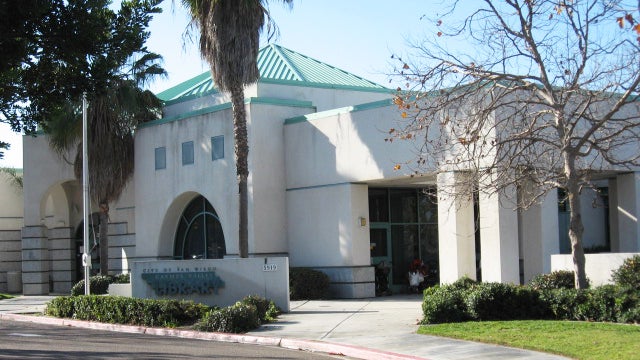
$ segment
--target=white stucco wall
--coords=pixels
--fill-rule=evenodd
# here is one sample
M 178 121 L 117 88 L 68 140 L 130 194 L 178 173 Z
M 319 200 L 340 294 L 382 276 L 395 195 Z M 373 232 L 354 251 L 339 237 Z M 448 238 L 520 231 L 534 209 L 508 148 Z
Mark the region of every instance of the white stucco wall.
M 285 99 L 294 99 L 300 101 L 311 101 L 316 108 L 318 112 L 359 104 L 367 103 L 385 99 L 391 98 L 394 92 L 393 90 L 381 90 L 373 89 L 370 91 L 348 87 L 342 88 L 299 86 L 274 82 L 262 81 L 258 84 L 257 91 L 257 96 L 262 97 L 269 97 Z
M 249 218 L 253 228 L 253 246 L 249 252 L 256 254 L 286 253 L 288 249 L 286 230 L 287 223 L 286 214 L 285 175 L 287 171 L 285 165 L 284 133 L 283 128 L 285 119 L 290 117 L 309 113 L 313 108 L 303 106 L 299 107 L 280 106 L 257 102 L 250 105 L 248 109 L 248 114 L 251 118 L 250 143 L 250 170 L 252 193 L 252 205 L 249 210 Z
M 220 219 L 227 244 L 227 253 L 237 253 L 237 226 L 234 215 L 237 211 L 235 176 L 235 167 L 233 161 L 233 130 L 231 108 L 217 112 L 141 128 L 136 132 L 135 154 L 136 170 L 134 182 L 135 186 L 137 258 L 162 256 L 169 257 L 173 256 L 174 236 L 180 215 L 190 200 L 201 194 L 212 204 Z M 224 158 L 212 161 L 211 152 L 211 137 L 224 135 Z M 182 142 L 194 141 L 194 164 L 182 165 Z M 166 147 L 166 169 L 155 170 L 155 150 L 159 147 Z
M 359 184 L 341 184 L 287 191 L 287 206 L 288 222 L 287 231 L 289 242 L 290 264 L 294 267 L 312 267 L 355 266 L 370 265 L 369 234 L 368 224 L 364 227 L 360 225 L 359 217 L 368 218 L 368 186 Z
M 0 172 L 0 204 L 3 204 L 0 207 L 0 230 L 13 230 L 20 229 L 23 225 L 23 206 L 24 202 L 23 195 L 23 190 L 18 185 L 14 184 L 10 175 L 5 173 Z M 19 172 L 18 176 L 23 176 Z
M 56 192 L 56 187 L 65 182 L 75 180 L 72 166 L 68 164 L 50 149 L 46 136 L 30 137 L 32 136 L 23 136 L 24 191 L 24 222 L 25 226 L 36 226 L 41 225 L 46 216 L 56 216 L 50 213 L 48 214 L 41 209 L 41 203 L 47 202 L 48 192 L 52 190 Z M 68 218 L 63 218 L 61 214 L 59 219 L 50 219 L 60 227 L 62 221 L 66 226 L 70 226 Z M 66 159 L 73 159 L 76 157 L 69 152 Z M 68 208 L 68 203 L 63 205 Z M 58 196 L 54 195 L 55 198 L 61 198 Z
M 414 159 L 415 142 L 411 141 L 384 141 L 389 137 L 388 130 L 395 125 L 399 116 L 396 107 L 383 103 L 371 107 L 354 111 L 348 108 L 310 115 L 305 119 L 294 119 L 285 125 L 285 152 L 287 168 L 287 188 L 289 189 L 357 181 L 368 181 L 382 179 L 389 179 L 407 176 L 408 170 L 395 171 L 394 166 Z
M 599 254 L 585 254 L 585 270 L 587 278 L 590 280 L 590 285 L 593 287 L 612 283 L 611 277 L 612 271 L 618 269 L 626 259 L 640 254 L 640 253 L 603 253 Z M 565 270 L 572 271 L 574 270 L 573 260 L 571 255 L 551 255 L 551 271 Z
M 238 254 L 238 207 L 236 171 L 234 157 L 232 109 L 226 108 L 218 111 L 179 120 L 156 124 L 141 128 L 136 135 L 136 231 L 138 243 L 137 257 L 173 257 L 174 237 L 180 215 L 189 201 L 201 193 L 211 204 L 219 215 L 225 238 L 227 255 Z M 284 119 L 312 112 L 313 108 L 297 104 L 290 106 L 281 103 L 275 104 L 257 99 L 248 99 L 247 110 L 249 145 L 249 254 L 287 253 L 284 173 L 285 175 L 283 127 Z M 224 135 L 224 158 L 212 161 L 211 154 L 211 137 Z M 194 164 L 182 166 L 182 142 L 194 141 Z M 155 150 L 159 147 L 166 147 L 166 169 L 155 170 Z
M 24 148 L 24 226 L 32 226 L 43 225 L 48 228 L 63 227 L 71 227 L 75 230 L 82 220 L 83 213 L 82 206 L 82 185 L 74 178 L 73 167 L 57 154 L 50 149 L 46 135 L 41 135 L 37 137 L 23 136 Z M 134 220 L 133 185 L 130 181 L 119 200 L 110 204 L 110 222 L 128 222 L 132 232 Z M 75 159 L 75 146 L 65 157 L 69 160 Z M 91 212 L 98 211 L 98 204 L 91 203 Z

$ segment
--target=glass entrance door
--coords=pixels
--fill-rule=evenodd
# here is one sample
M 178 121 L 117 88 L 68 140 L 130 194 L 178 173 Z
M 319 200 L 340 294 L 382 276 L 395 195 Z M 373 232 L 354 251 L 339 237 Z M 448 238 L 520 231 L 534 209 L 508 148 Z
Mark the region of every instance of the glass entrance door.
M 381 262 L 385 262 L 386 266 L 391 266 L 391 254 L 390 250 L 391 248 L 390 225 L 380 225 L 372 224 L 370 230 L 370 244 L 371 264 L 375 266 Z
M 371 263 L 374 267 L 375 271 L 376 293 L 377 296 L 390 294 L 391 268 L 391 245 L 390 226 L 387 224 L 371 224 L 370 229 L 370 251 Z

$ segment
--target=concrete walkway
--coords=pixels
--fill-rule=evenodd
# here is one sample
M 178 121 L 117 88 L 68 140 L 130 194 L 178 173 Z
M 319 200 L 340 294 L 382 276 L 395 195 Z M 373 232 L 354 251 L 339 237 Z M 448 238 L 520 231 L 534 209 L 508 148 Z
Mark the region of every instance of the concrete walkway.
M 82 321 L 54 319 L 44 317 L 16 315 L 10 314 L 41 314 L 46 304 L 53 296 L 24 296 L 0 301 L 0 319 L 43 322 L 69 326 L 82 326 L 119 331 L 142 332 L 164 335 L 269 345 L 346 355 L 351 358 L 368 359 L 424 359 L 441 360 L 464 359 L 521 359 L 525 360 L 566 359 L 559 356 L 505 347 L 415 334 L 421 317 L 421 297 L 417 295 L 397 295 L 389 297 L 355 300 L 297 301 L 291 302 L 291 312 L 281 315 L 277 322 L 264 325 L 258 330 L 242 335 L 218 334 L 204 334 L 191 331 L 149 329 L 127 326 L 102 325 Z

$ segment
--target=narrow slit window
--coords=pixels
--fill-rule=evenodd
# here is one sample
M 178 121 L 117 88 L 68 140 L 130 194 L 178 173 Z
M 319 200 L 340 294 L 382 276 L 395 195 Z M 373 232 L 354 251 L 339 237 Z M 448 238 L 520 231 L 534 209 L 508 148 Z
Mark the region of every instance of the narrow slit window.
M 164 147 L 157 147 L 159 148 L 155 148 L 155 170 L 159 170 L 167 168 L 166 167 L 166 148 Z
M 222 136 L 216 136 L 211 138 L 212 160 L 223 159 L 224 157 L 224 136 L 220 135 Z
M 193 141 L 189 141 L 187 142 L 183 142 L 182 145 L 182 164 L 185 165 L 193 164 L 194 162 L 194 145 Z

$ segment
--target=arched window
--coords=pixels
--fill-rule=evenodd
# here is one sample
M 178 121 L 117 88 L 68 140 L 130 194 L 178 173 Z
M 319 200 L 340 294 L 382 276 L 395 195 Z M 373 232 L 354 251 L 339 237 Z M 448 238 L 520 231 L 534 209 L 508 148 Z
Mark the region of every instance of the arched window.
M 176 235 L 174 253 L 174 259 L 218 259 L 223 258 L 226 253 L 225 242 L 222 227 L 217 214 L 211 204 L 202 196 L 198 196 L 190 202 L 184 211 L 180 219 Z

